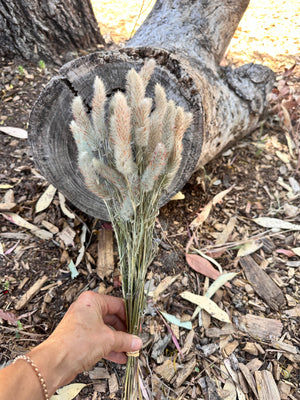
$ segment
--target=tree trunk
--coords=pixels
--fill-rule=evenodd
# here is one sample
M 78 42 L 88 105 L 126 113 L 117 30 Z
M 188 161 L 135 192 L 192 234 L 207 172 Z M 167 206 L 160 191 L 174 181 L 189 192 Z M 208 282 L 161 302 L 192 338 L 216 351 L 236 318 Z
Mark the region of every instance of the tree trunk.
M 27 60 L 41 60 L 55 62 L 59 62 L 58 55 L 66 51 L 74 51 L 79 49 L 88 48 L 104 42 L 99 30 L 91 5 L 90 0 L 55 0 L 0 0 L 0 56 L 10 58 L 21 58 Z
M 91 103 L 93 82 L 96 75 L 101 76 L 106 85 L 108 96 L 118 90 L 124 90 L 125 76 L 127 71 L 132 68 L 139 69 L 146 58 L 155 58 L 157 65 L 147 91 L 147 96 L 152 97 L 155 83 L 160 82 L 164 87 L 169 98 L 194 114 L 193 124 L 186 133 L 183 140 L 184 149 L 180 169 L 168 192 L 160 203 L 164 204 L 183 187 L 195 170 L 215 157 L 233 142 L 255 130 L 259 125 L 266 106 L 266 95 L 272 88 L 274 74 L 269 68 L 258 65 L 249 64 L 234 70 L 220 67 L 219 63 L 234 32 L 250 0 L 158 0 L 154 8 L 145 22 L 129 42 L 127 47 L 117 52 L 109 52 L 95 53 L 70 62 L 61 68 L 59 75 L 52 79 L 42 93 L 33 110 L 30 120 L 30 139 L 32 144 L 34 157 L 39 168 L 46 178 L 65 194 L 68 199 L 81 209 L 91 215 L 104 219 L 108 219 L 104 204 L 85 188 L 82 177 L 77 168 L 77 156 L 76 147 L 69 129 L 69 124 L 72 118 L 70 104 L 75 95 L 80 94 L 89 108 Z

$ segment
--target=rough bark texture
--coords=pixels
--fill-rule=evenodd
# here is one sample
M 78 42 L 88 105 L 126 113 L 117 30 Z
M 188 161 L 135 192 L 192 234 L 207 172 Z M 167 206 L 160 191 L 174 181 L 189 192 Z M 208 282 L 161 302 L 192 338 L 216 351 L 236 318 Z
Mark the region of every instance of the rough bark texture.
M 0 56 L 9 58 L 18 57 L 27 60 L 33 60 L 58 61 L 58 55 L 66 51 L 71 51 L 91 47 L 104 42 L 99 30 L 91 5 L 90 0 L 8 0 L 0 0 Z
M 132 47 L 128 47 L 117 52 L 97 53 L 78 59 L 67 64 L 60 70 L 60 75 L 52 79 L 41 95 L 35 106 L 30 119 L 30 138 L 35 159 L 42 173 L 77 206 L 89 214 L 104 219 L 108 219 L 104 204 L 100 201 L 85 188 L 82 177 L 77 168 L 77 160 L 76 147 L 69 129 L 69 124 L 72 118 L 70 104 L 75 95 L 80 94 L 89 108 L 92 96 L 92 83 L 96 75 L 101 76 L 105 83 L 109 96 L 117 90 L 124 90 L 126 72 L 132 67 L 139 69 L 146 58 L 155 58 L 157 66 L 150 82 L 147 95 L 152 96 L 155 82 L 160 82 L 164 87 L 169 98 L 193 113 L 194 117 L 193 124 L 186 133 L 183 140 L 184 148 L 181 167 L 169 191 L 160 202 L 165 203 L 187 182 L 194 170 L 208 162 L 234 141 L 250 133 L 259 126 L 266 104 L 266 93 L 272 89 L 274 74 L 268 68 L 258 65 L 249 64 L 234 70 L 230 68 L 221 68 L 218 64 L 224 53 L 231 37 L 248 3 L 248 0 L 196 0 L 159 0 L 144 24 L 129 43 Z
M 214 59 L 217 64 L 220 62 L 238 25 L 240 20 L 248 5 L 250 0 L 157 0 L 153 9 L 144 23 L 129 42 L 128 46 L 136 47 L 141 46 L 150 46 L 163 48 L 172 52 L 177 51 L 189 58 L 204 59 Z

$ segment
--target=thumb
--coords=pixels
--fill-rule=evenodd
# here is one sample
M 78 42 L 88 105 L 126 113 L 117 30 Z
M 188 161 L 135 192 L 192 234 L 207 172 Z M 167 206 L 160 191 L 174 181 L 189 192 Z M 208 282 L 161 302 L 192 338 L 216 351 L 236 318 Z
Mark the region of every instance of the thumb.
M 114 331 L 113 335 L 114 335 L 113 345 L 111 349 L 112 351 L 119 352 L 132 352 L 137 351 L 141 348 L 143 344 L 141 339 L 137 336 L 123 332 L 119 331 Z

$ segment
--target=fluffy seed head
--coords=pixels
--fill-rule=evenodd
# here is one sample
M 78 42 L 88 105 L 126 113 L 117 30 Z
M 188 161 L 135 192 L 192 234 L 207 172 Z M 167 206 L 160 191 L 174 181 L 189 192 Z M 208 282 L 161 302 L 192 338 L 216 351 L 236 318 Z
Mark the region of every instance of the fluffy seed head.
M 150 119 L 150 126 L 149 149 L 149 155 L 153 152 L 156 146 L 161 140 L 162 134 L 163 120 L 167 105 L 167 101 L 165 92 L 163 88 L 160 84 L 156 84 L 155 89 L 155 109 L 152 113 Z
M 170 100 L 169 102 L 168 100 L 166 111 L 163 120 L 162 142 L 165 144 L 167 152 L 170 153 L 173 147 L 174 143 L 174 133 L 175 119 L 176 109 L 174 101 Z
M 127 104 L 126 98 L 121 92 L 117 92 L 114 97 L 114 111 L 110 119 L 110 139 L 113 145 L 114 149 L 115 163 L 118 171 L 125 175 L 133 174 L 134 168 L 134 164 L 131 146 L 131 134 L 130 113 L 130 109 Z
M 182 152 L 183 148 L 182 143 L 181 141 L 176 141 L 178 142 L 175 142 L 172 150 L 167 163 L 166 172 L 166 179 L 165 183 L 167 188 L 169 187 L 175 177 L 178 170 L 179 169 L 182 158 Z
M 150 128 L 150 120 L 149 115 L 151 111 L 152 103 L 152 99 L 148 98 L 144 98 L 136 108 L 133 112 L 132 119 L 132 123 L 134 128 L 135 134 L 135 141 L 138 146 L 142 147 L 146 147 L 148 143 L 148 140 Z
M 103 81 L 97 75 L 94 81 L 94 96 L 92 102 L 92 114 L 91 112 L 92 117 L 93 125 L 95 133 L 97 134 L 100 141 L 104 139 L 106 131 L 105 124 L 105 106 L 106 98 L 105 87 Z
M 141 189 L 148 193 L 153 187 L 159 176 L 163 171 L 166 165 L 167 159 L 167 152 L 164 143 L 158 143 L 151 157 L 150 162 L 145 171 L 142 177 L 141 182 Z
M 98 143 L 98 139 L 95 134 L 93 128 L 91 124 L 88 116 L 85 110 L 85 109 L 82 98 L 80 96 L 76 96 L 73 101 L 72 104 L 72 108 L 74 119 L 81 131 L 87 144 L 90 146 L 93 151 L 97 149 Z
M 141 77 L 145 87 L 147 87 L 148 84 L 152 74 L 156 65 L 156 63 L 154 59 L 149 59 L 151 60 L 147 60 L 144 65 L 141 69 L 139 73 L 140 78 Z
M 133 215 L 134 211 L 131 197 L 129 196 L 131 195 L 127 195 L 125 198 L 121 207 L 120 214 L 121 218 L 126 221 L 130 220 Z
M 128 100 L 130 107 L 134 108 L 139 105 L 139 104 L 143 99 L 145 96 L 145 86 L 143 81 L 139 74 L 133 69 L 132 69 L 128 72 L 126 82 L 126 92 Z
M 97 174 L 108 181 L 110 185 L 114 186 L 119 190 L 122 195 L 124 195 L 126 191 L 126 184 L 122 175 L 117 171 L 98 159 L 94 158 L 93 157 L 92 164 Z
M 76 96 L 73 101 L 72 104 L 72 110 L 74 118 L 75 121 L 80 128 L 82 132 L 82 134 L 87 136 L 88 135 L 89 125 L 89 120 L 85 110 L 83 102 L 81 97 L 80 96 Z
M 177 172 L 181 162 L 182 144 L 183 135 L 192 120 L 192 114 L 185 112 L 182 107 L 176 107 L 173 101 L 167 101 L 165 91 L 159 83 L 155 85 L 155 110 L 151 113 L 153 99 L 145 98 L 146 87 L 155 67 L 155 60 L 148 60 L 138 73 L 134 70 L 130 70 L 127 75 L 126 88 L 126 97 L 120 92 L 116 93 L 109 103 L 107 118 L 105 114 L 106 93 L 103 81 L 97 76 L 94 81 L 94 93 L 90 118 L 86 112 L 83 100 L 78 96 L 73 100 L 72 107 L 74 118 L 70 125 L 72 133 L 77 145 L 79 157 L 79 166 L 89 190 L 103 198 L 108 198 L 108 189 L 112 196 L 117 195 L 121 203 L 120 208 L 123 218 L 130 218 L 132 214 L 132 198 L 139 203 L 139 198 L 141 191 L 148 192 L 153 189 L 159 177 L 163 175 L 166 179 L 158 181 L 166 187 L 170 184 Z M 109 130 L 106 129 L 106 120 L 109 120 Z
M 85 184 L 88 190 L 100 198 L 104 200 L 108 200 L 111 196 L 105 186 L 103 182 L 100 182 L 99 178 L 96 173 L 92 165 L 89 153 L 84 152 L 79 155 L 79 159 L 78 161 L 79 165 L 79 169 L 84 177 Z

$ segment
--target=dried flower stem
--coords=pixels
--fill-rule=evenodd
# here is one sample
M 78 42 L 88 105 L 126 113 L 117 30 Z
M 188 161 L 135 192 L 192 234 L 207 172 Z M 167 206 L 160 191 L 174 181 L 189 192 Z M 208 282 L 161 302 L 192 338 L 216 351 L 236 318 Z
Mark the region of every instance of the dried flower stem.
M 146 300 L 144 290 L 146 272 L 156 253 L 156 247 L 153 242 L 153 235 L 155 220 L 159 210 L 159 200 L 163 192 L 171 183 L 180 165 L 183 135 L 191 120 L 191 114 L 185 112 L 172 101 L 167 101 L 164 89 L 158 83 L 155 88 L 155 110 L 151 112 L 152 99 L 145 98 L 146 88 L 155 67 L 154 59 L 144 65 L 139 73 L 132 69 L 127 73 L 126 94 L 116 93 L 109 104 L 108 115 L 105 115 L 106 94 L 104 84 L 100 78 L 95 78 L 91 117 L 85 112 L 83 101 L 80 97 L 76 97 L 72 106 L 74 118 L 70 127 L 77 145 L 79 167 L 89 190 L 105 201 L 114 230 L 118 246 L 123 295 L 125 302 L 128 332 L 136 335 L 140 332 Z M 123 400 L 133 400 L 142 398 L 140 387 L 138 357 L 128 356 Z

